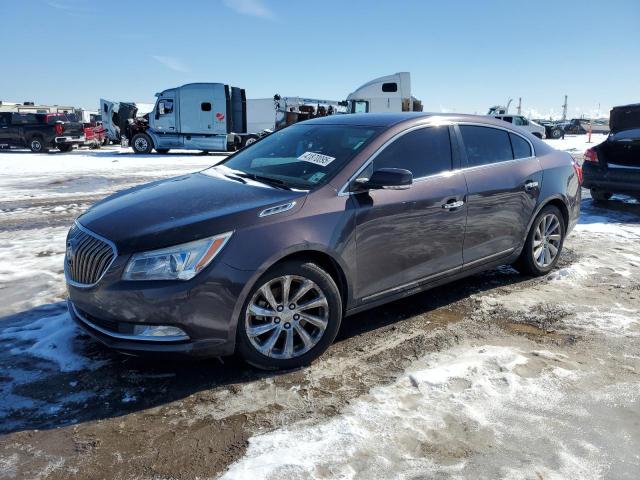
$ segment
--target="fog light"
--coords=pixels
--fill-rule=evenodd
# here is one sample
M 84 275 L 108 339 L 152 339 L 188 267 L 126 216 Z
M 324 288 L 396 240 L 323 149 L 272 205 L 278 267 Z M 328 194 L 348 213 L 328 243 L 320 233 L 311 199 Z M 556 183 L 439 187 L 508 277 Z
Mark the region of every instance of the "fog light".
M 153 337 L 157 338 L 160 337 L 164 340 L 184 340 L 189 338 L 187 334 L 180 328 L 174 326 L 162 325 L 135 325 L 134 327 L 133 334 L 137 337 Z

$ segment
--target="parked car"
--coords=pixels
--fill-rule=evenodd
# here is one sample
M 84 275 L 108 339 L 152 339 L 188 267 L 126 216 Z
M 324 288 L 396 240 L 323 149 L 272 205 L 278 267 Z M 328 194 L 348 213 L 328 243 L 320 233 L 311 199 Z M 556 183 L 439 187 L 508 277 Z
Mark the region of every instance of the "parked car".
M 593 201 L 602 202 L 609 200 L 614 193 L 628 194 L 640 198 L 640 104 L 614 107 L 611 111 L 609 125 L 611 132 L 607 139 L 602 143 L 587 150 L 584 155 L 584 186 L 590 190 Z
M 84 143 L 85 139 L 83 127 L 81 123 L 70 121 L 65 114 L 60 113 L 44 114 L 30 113 L 0 112 L 0 145 L 5 145 L 11 147 L 28 147 L 35 153 L 45 153 L 51 148 L 56 148 L 64 152 L 70 151 L 74 145 L 80 145 Z
M 131 353 L 179 353 L 202 356 L 227 355 L 237 350 L 248 363 L 264 369 L 290 368 L 308 364 L 332 344 L 343 317 L 502 264 L 511 264 L 528 275 L 544 275 L 555 267 L 566 236 L 577 222 L 580 205 L 579 169 L 568 153 L 557 151 L 525 131 L 486 116 L 399 114 L 337 115 L 295 124 L 265 137 L 207 170 L 132 188 L 101 201 L 80 216 L 68 234 L 64 269 L 69 293 L 69 309 L 74 320 L 95 338 L 116 350 Z
M 94 149 L 98 149 L 102 147 L 100 146 L 106 145 L 106 134 L 105 130 L 103 126 L 91 123 L 84 123 L 83 126 L 84 127 L 85 141 L 84 145 Z
M 545 127 L 535 122 L 529 120 L 525 117 L 521 115 L 504 114 L 499 114 L 493 115 L 495 119 L 496 118 L 512 124 L 521 128 L 528 131 L 535 136 L 541 139 L 546 137 L 546 131 Z

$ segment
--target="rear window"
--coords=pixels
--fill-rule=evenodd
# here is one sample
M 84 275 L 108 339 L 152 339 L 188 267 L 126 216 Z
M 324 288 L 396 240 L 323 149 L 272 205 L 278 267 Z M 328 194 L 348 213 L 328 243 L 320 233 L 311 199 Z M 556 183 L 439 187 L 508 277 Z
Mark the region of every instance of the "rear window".
M 511 133 L 509 134 L 513 150 L 513 155 L 515 159 L 526 158 L 533 156 L 529 142 L 522 137 L 515 134 Z
M 47 115 L 46 116 L 46 122 L 49 124 L 54 124 L 59 121 L 69 121 L 67 116 L 64 114 L 49 114 Z
M 465 146 L 469 166 L 479 166 L 513 159 L 513 155 L 509 135 L 507 131 L 489 127 L 468 125 L 461 125 L 460 128 Z

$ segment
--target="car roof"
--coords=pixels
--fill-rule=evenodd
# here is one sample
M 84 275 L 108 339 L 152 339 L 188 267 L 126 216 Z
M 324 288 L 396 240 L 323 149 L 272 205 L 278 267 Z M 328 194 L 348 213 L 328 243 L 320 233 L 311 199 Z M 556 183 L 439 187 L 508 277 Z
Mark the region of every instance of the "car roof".
M 489 125 L 504 126 L 504 122 L 492 116 L 449 113 L 417 112 L 403 112 L 401 113 L 369 113 L 347 114 L 337 114 L 313 119 L 302 122 L 304 124 L 350 125 L 378 127 L 390 127 L 404 122 L 408 123 L 431 119 L 440 119 L 455 122 L 471 122 L 484 123 Z

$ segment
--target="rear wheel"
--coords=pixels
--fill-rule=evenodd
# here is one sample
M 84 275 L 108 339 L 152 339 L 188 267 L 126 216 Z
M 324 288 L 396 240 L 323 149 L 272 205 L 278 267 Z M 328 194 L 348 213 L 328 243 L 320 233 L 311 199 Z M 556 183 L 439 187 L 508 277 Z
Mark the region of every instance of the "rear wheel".
M 34 153 L 45 153 L 49 150 L 45 143 L 42 137 L 38 136 L 35 136 L 30 139 L 29 146 L 30 150 Z
M 590 189 L 590 192 L 593 202 L 597 203 L 602 202 L 607 202 L 612 197 L 612 193 L 610 192 L 606 192 L 593 189 Z
M 538 276 L 544 275 L 553 269 L 557 263 L 562 249 L 565 235 L 565 228 L 564 217 L 558 208 L 552 205 L 548 205 L 542 209 L 540 213 L 535 218 L 521 254 L 513 266 L 522 273 Z
M 153 148 L 153 144 L 151 138 L 147 134 L 143 133 L 139 133 L 134 135 L 131 141 L 131 145 L 135 153 L 140 154 L 146 154 L 151 153 Z
M 340 293 L 332 277 L 322 269 L 313 263 L 288 262 L 275 266 L 258 280 L 249 294 L 238 322 L 238 351 L 247 363 L 259 368 L 269 370 L 294 368 L 306 365 L 319 356 L 331 345 L 338 331 L 342 317 L 342 306 Z
M 69 152 L 73 149 L 73 145 L 71 144 L 58 144 L 57 147 L 59 151 L 64 152 Z
M 554 128 L 550 133 L 551 138 L 555 139 L 559 139 L 562 137 L 563 133 L 562 129 L 558 128 Z

